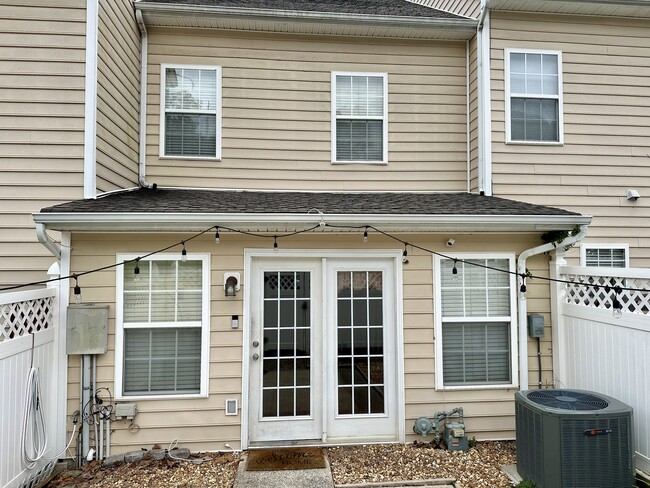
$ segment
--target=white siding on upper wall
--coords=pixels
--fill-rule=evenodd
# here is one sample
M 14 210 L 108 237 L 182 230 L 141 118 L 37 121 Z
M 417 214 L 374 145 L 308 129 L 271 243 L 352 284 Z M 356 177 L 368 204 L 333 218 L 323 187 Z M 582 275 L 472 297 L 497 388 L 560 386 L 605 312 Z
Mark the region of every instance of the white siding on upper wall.
M 136 186 L 138 182 L 138 160 L 140 57 L 140 35 L 135 19 L 132 0 L 101 0 L 99 14 L 97 110 L 97 189 L 99 193 L 112 190 Z
M 55 258 L 36 239 L 31 213 L 59 202 L 83 197 L 84 64 L 85 60 L 85 0 L 57 0 L 55 8 L 50 0 L 0 0 L 0 287 L 46 279 L 46 271 Z
M 412 2 L 427 6 L 459 15 L 473 18 L 477 18 L 480 12 L 480 0 L 407 0 Z
M 650 132 L 650 44 L 648 40 L 650 21 L 592 17 L 516 14 L 493 12 L 491 27 L 492 44 L 491 57 L 492 66 L 493 168 L 494 195 L 564 208 L 594 217 L 588 233 L 588 241 L 630 243 L 630 265 L 634 267 L 650 267 Z M 504 49 L 523 49 L 554 50 L 562 52 L 564 108 L 564 146 L 549 146 L 505 143 L 504 82 Z M 642 197 L 634 203 L 626 199 L 627 188 L 636 188 Z M 569 255 L 577 259 L 577 251 Z
M 355 39 L 238 33 L 219 31 L 192 31 L 151 29 L 149 39 L 148 116 L 147 137 L 147 179 L 160 185 L 195 187 L 334 190 L 421 190 L 465 191 L 467 187 L 466 100 L 466 42 L 385 41 L 373 39 Z M 201 161 L 176 158 L 159 159 L 160 64 L 185 64 L 222 67 L 223 91 L 222 161 Z M 331 75 L 333 71 L 388 73 L 388 165 L 332 164 L 330 146 Z

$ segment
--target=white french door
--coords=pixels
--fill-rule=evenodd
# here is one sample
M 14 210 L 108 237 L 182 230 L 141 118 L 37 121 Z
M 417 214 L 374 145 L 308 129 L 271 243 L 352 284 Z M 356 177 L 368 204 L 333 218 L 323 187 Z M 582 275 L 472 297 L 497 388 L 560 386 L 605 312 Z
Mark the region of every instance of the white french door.
M 305 441 L 315 443 L 353 442 L 363 440 L 397 440 L 398 424 L 398 411 L 396 347 L 395 274 L 393 259 L 299 258 L 264 258 L 252 259 L 250 306 L 250 342 L 247 346 L 250 367 L 248 425 L 249 443 Z

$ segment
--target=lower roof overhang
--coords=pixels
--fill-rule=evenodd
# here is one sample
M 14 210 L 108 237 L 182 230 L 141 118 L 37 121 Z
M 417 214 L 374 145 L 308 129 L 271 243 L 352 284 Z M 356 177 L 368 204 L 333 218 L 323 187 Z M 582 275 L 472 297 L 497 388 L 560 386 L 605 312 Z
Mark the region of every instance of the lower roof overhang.
M 80 232 L 198 232 L 217 226 L 234 228 L 238 230 L 268 232 L 301 230 L 324 223 L 323 231 L 343 232 L 352 230 L 356 227 L 373 226 L 385 231 L 409 233 L 430 233 L 447 232 L 470 233 L 528 233 L 571 230 L 580 225 L 589 225 L 592 217 L 574 214 L 570 215 L 461 215 L 447 214 L 443 215 L 401 214 L 326 214 L 315 212 L 302 214 L 288 213 L 151 213 L 112 212 L 108 213 L 90 212 L 86 213 L 74 212 L 64 213 L 42 212 L 33 214 L 34 221 L 50 230 Z
M 650 18 L 650 0 L 525 0 L 487 0 L 487 8 L 495 10 L 574 15 L 586 15 L 641 18 Z

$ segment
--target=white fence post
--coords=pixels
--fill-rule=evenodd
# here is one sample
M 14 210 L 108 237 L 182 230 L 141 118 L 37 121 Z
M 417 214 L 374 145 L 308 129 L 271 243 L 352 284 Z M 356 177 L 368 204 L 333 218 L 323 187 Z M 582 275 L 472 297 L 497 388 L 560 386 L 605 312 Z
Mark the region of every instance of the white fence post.
M 550 289 L 551 307 L 553 374 L 553 382 L 557 387 L 561 387 L 566 384 L 566 350 L 565 329 L 566 325 L 564 320 L 563 309 L 565 291 L 563 285 L 555 281 L 551 281 Z M 564 250 L 558 249 L 552 255 L 550 266 L 550 278 L 553 280 L 562 278 L 559 268 L 566 265 L 566 261 L 564 258 Z
M 58 262 L 54 262 L 50 267 L 48 271 L 48 276 L 50 280 L 57 280 L 48 283 L 47 287 L 56 290 L 54 314 L 56 318 L 58 327 L 55 328 L 55 338 L 54 359 L 52 367 L 56 373 L 54 377 L 54 402 L 52 409 L 55 415 L 53 419 L 51 432 L 52 432 L 51 440 L 56 452 L 60 452 L 66 446 L 66 431 L 67 427 L 66 423 L 67 363 L 67 357 L 65 353 L 65 323 L 61 323 L 61 311 L 66 305 L 62 303 L 61 282 L 59 279 L 61 275 L 60 270 L 60 266 Z

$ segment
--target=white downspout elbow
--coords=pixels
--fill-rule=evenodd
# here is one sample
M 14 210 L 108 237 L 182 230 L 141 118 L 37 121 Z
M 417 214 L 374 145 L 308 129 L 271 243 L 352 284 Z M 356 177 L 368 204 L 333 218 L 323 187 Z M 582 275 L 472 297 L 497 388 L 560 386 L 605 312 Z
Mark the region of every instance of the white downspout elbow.
M 36 223 L 36 233 L 38 241 L 45 246 L 48 251 L 52 254 L 59 260 L 61 259 L 61 250 L 47 233 L 45 227 L 45 225 L 41 223 Z
M 145 23 L 142 14 L 141 10 L 136 10 L 136 18 L 141 35 L 140 97 L 140 114 L 139 137 L 139 177 L 138 182 L 141 188 L 151 188 L 151 185 L 146 180 L 146 130 L 147 100 L 148 57 L 148 35 Z
M 519 315 L 518 319 L 519 333 L 519 387 L 522 392 L 528 390 L 528 347 L 527 324 L 527 305 L 525 293 L 518 292 L 518 307 Z M 529 257 L 547 252 L 553 251 L 558 248 L 570 246 L 580 241 L 585 237 L 587 230 L 587 225 L 580 225 L 578 233 L 568 237 L 558 243 L 548 243 L 525 250 L 518 256 L 517 263 L 518 286 L 524 285 L 524 278 L 526 271 L 526 261 Z

